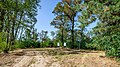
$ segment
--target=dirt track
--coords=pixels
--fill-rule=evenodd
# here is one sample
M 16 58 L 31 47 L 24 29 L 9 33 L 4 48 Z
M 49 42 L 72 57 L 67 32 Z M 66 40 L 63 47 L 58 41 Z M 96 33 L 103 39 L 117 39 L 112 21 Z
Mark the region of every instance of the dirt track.
M 8 54 L 1 54 L 0 57 L 0 67 L 120 67 L 120 63 L 115 61 L 115 60 L 108 58 L 106 58 L 104 52 L 100 51 L 93 51 L 83 50 L 79 50 L 63 49 L 50 48 L 46 48 L 42 49 L 40 48 L 38 49 L 27 49 L 17 50 L 13 51 Z

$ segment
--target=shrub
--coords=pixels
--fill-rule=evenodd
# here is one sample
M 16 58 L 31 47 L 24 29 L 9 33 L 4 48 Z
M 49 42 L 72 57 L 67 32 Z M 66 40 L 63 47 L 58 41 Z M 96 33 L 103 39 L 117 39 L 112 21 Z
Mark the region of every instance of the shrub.
M 86 47 L 87 49 L 96 50 L 100 50 L 100 46 L 96 44 L 87 44 Z
M 26 41 L 22 41 L 20 47 L 23 48 L 39 48 L 40 46 L 40 42 L 37 42 L 33 40 L 24 40 Z
M 6 53 L 7 53 L 8 49 L 9 50 L 8 46 L 6 42 L 1 42 L 0 45 L 0 49 Z
M 0 49 L 6 53 L 9 51 L 9 46 L 6 41 L 7 35 L 8 34 L 4 32 L 0 32 Z
M 106 52 L 107 57 L 108 56 L 115 57 L 120 57 L 120 32 L 116 32 L 118 33 L 114 33 L 110 35 L 98 37 L 98 36 L 94 38 L 95 39 L 91 42 L 94 44 L 96 44 L 100 46 L 93 45 L 89 46 L 88 44 L 88 47 L 94 47 L 102 49 L 100 50 L 105 50 Z

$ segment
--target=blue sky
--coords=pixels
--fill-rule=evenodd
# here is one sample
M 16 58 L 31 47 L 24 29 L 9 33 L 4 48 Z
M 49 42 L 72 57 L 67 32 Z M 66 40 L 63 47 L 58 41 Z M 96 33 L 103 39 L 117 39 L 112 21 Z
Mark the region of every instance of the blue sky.
M 52 15 L 52 10 L 53 12 L 54 8 L 58 2 L 62 1 L 60 0 L 41 0 L 40 5 L 41 5 L 41 9 L 38 9 L 37 21 L 37 25 L 36 23 L 35 28 L 37 28 L 39 33 L 40 32 L 42 31 L 40 30 L 45 30 L 49 32 L 49 36 L 50 35 L 50 31 L 52 31 L 57 30 L 52 26 L 50 26 L 50 23 L 54 18 L 55 17 L 53 13 Z
M 52 31 L 58 30 L 56 29 L 52 26 L 50 26 L 50 22 L 54 19 L 55 15 L 53 13 L 52 15 L 52 10 L 53 12 L 54 8 L 58 2 L 62 1 L 60 0 L 41 0 L 40 5 L 41 5 L 41 9 L 38 9 L 37 21 L 37 25 L 36 23 L 35 28 L 37 28 L 39 33 L 40 32 L 42 31 L 40 30 L 45 30 L 49 32 L 48 34 L 51 38 L 50 33 Z M 87 26 L 87 30 L 91 30 L 91 28 L 95 27 L 97 23 L 96 22 L 91 24 L 90 24 L 88 28 Z

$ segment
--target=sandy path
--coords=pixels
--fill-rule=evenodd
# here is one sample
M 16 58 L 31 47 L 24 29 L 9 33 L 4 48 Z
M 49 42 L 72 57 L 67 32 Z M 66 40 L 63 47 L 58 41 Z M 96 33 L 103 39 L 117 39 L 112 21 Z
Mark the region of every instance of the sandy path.
M 23 57 L 20 62 L 16 63 L 13 67 L 28 67 L 31 62 L 33 58 L 34 57 L 27 56 L 23 56 Z
M 115 60 L 105 57 L 105 53 L 103 52 L 98 51 L 94 52 L 89 51 L 85 52 L 87 51 L 81 51 L 77 53 L 73 54 L 75 52 L 70 51 L 58 50 L 48 49 L 50 50 L 35 50 L 31 49 L 33 50 L 26 50 L 18 52 L 16 50 L 16 53 L 4 56 L 0 56 L 0 67 L 120 67 L 120 63 L 115 61 Z M 61 53 L 61 51 L 66 52 L 68 53 L 63 54 L 65 53 Z M 54 54 L 55 52 L 55 56 Z M 70 52 L 72 53 L 69 53 Z M 2 62 L 3 61 L 5 62 Z
M 87 58 L 87 54 L 83 55 L 83 56 L 81 60 L 82 65 L 85 61 L 86 56 Z

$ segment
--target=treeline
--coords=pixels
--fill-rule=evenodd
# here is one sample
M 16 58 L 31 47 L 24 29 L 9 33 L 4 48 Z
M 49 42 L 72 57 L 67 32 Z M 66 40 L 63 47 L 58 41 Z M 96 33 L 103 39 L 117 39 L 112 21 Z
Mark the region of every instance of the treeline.
M 35 17 L 37 14 L 37 9 L 39 5 L 38 3 L 41 1 L 38 0 L 1 0 L 0 3 L 0 48 L 5 52 L 6 52 L 12 48 L 10 47 L 16 44 L 16 41 L 20 41 L 19 42 L 30 38 L 27 38 L 30 37 L 33 39 L 35 39 L 34 37 L 36 32 L 35 31 L 34 27 L 37 21 L 36 17 Z
M 61 42 L 62 47 L 63 45 L 63 43 L 66 42 L 68 47 L 73 48 L 91 49 L 98 50 L 104 50 L 106 51 L 106 55 L 109 56 L 120 57 L 120 1 L 118 0 L 83 0 L 62 0 L 62 2 L 59 2 L 56 6 L 53 11 L 53 14 L 55 14 L 55 17 L 51 23 L 51 25 L 58 29 L 58 30 L 54 39 L 53 38 L 54 42 L 57 40 L 57 42 Z M 96 27 L 92 28 L 92 30 L 87 30 L 87 27 L 91 24 L 95 23 L 96 21 L 97 23 Z

